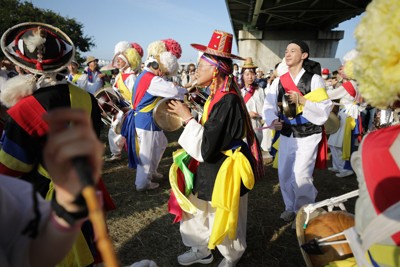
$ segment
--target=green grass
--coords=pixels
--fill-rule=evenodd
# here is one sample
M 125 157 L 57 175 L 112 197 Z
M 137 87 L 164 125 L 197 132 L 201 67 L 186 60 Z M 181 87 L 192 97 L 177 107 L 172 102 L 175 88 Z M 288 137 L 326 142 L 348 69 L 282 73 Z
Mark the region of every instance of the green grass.
M 188 250 L 182 243 L 179 231 L 179 224 L 172 224 L 173 218 L 167 211 L 167 204 L 170 188 L 167 179 L 161 182 L 159 189 L 147 192 L 136 192 L 134 184 L 135 170 L 127 168 L 127 155 L 125 154 L 122 161 L 115 163 L 105 163 L 103 177 L 106 186 L 117 205 L 117 209 L 107 214 L 107 222 L 110 235 L 122 267 L 143 259 L 152 259 L 160 266 L 178 266 L 176 256 Z M 305 266 L 297 241 L 295 230 L 291 228 L 291 223 L 286 223 L 278 218 L 284 207 L 278 183 L 277 170 L 270 166 L 265 167 L 266 173 L 264 178 L 256 183 L 255 187 L 249 194 L 247 234 L 247 249 L 237 266 L 283 266 Z M 314 182 L 319 192 L 317 201 L 341 195 L 358 188 L 355 176 L 344 178 L 338 178 L 328 171 L 315 170 Z M 172 152 L 179 148 L 176 141 L 180 131 L 166 134 L 169 141 L 169 145 L 160 164 L 160 171 L 166 178 L 172 161 Z M 208 265 L 191 265 L 194 266 L 217 266 L 222 258 L 216 249 L 213 253 L 215 258 L 214 262 Z M 354 200 L 350 200 L 345 204 L 349 211 L 354 211 Z M 102 137 L 105 143 L 105 133 Z

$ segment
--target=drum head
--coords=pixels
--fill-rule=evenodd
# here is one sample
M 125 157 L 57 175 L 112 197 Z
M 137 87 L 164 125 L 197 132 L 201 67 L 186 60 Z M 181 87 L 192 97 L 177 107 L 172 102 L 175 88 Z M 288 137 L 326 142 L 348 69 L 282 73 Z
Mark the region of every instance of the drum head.
M 354 226 L 354 216 L 348 212 L 342 211 L 338 211 L 326 212 L 324 209 L 320 208 L 311 213 L 309 222 L 305 230 L 303 227 L 306 217 L 303 207 L 299 211 L 296 217 L 296 232 L 300 248 L 304 259 L 308 267 L 324 266 L 331 262 L 348 258 L 352 256 L 352 252 L 350 247 L 347 243 L 319 246 L 323 254 L 308 253 L 300 246 L 314 239 L 318 240 L 327 237 L 340 233 L 345 230 Z M 328 239 L 326 242 L 346 239 L 343 235 Z
M 340 123 L 339 119 L 335 113 L 333 112 L 331 112 L 328 118 L 328 119 L 324 125 L 326 133 L 327 134 L 332 134 L 338 131 L 339 127 L 340 127 Z
M 168 104 L 171 99 L 167 98 L 163 98 L 165 99 L 160 100 L 157 104 L 153 111 L 153 117 L 154 121 L 158 127 L 165 131 L 170 132 L 175 131 L 181 128 L 182 126 L 182 121 L 180 117 L 176 115 L 169 112 L 168 111 Z

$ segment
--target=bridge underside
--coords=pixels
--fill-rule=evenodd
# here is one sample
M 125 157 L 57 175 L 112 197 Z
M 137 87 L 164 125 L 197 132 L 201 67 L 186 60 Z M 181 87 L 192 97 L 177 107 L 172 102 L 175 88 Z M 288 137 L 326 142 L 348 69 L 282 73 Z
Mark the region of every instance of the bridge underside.
M 345 32 L 339 31 L 331 31 L 340 23 L 363 13 L 366 7 L 372 0 L 226 0 L 227 8 L 230 14 L 231 22 L 238 45 L 239 53 L 242 57 L 253 57 L 260 66 L 269 69 L 279 62 L 283 56 L 286 47 L 289 41 L 295 39 L 301 39 L 305 41 L 309 44 L 311 57 L 330 58 L 335 56 L 339 41 L 343 38 Z

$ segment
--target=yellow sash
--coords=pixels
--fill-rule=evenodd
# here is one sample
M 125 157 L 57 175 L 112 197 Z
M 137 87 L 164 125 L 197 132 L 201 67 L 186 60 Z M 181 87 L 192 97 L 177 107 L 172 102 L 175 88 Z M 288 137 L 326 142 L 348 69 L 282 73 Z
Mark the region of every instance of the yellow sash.
M 208 248 L 214 249 L 216 245 L 221 244 L 227 234 L 231 240 L 236 238 L 237 223 L 239 210 L 241 180 L 247 189 L 253 189 L 255 180 L 253 171 L 249 161 L 243 154 L 240 147 L 233 152 L 229 150 L 223 152 L 227 157 L 219 170 L 216 178 L 212 196 L 211 204 L 216 210 L 214 222 L 208 245 Z
M 354 118 L 350 117 L 347 117 L 345 123 L 345 129 L 343 138 L 342 157 L 343 160 L 350 160 L 351 152 L 351 139 L 352 131 L 355 127 L 356 126 L 356 122 Z
M 142 109 L 135 113 L 135 117 L 136 116 L 138 112 L 145 113 L 149 112 L 153 110 L 157 104 L 162 98 L 158 97 L 153 102 L 146 106 L 142 108 Z M 140 151 L 140 148 L 137 134 L 135 134 L 135 139 L 136 155 L 139 155 Z
M 76 73 L 78 74 L 75 74 L 72 80 L 73 83 L 76 83 L 82 75 L 81 73 Z
M 124 99 L 131 103 L 132 99 L 132 91 L 128 89 L 124 82 L 122 78 L 122 74 L 119 74 L 117 78 L 117 85 L 120 92 Z
M 303 97 L 312 102 L 319 102 L 324 100 L 329 99 L 329 97 L 327 93 L 325 88 L 319 88 L 312 91 L 305 95 Z M 304 108 L 304 106 L 299 104 L 298 106 L 297 104 L 296 114 L 298 114 L 302 112 Z
M 153 110 L 157 104 L 162 98 L 158 97 L 154 100 L 156 101 L 154 101 L 148 105 L 144 107 L 140 110 L 138 112 L 144 113 L 149 112 Z

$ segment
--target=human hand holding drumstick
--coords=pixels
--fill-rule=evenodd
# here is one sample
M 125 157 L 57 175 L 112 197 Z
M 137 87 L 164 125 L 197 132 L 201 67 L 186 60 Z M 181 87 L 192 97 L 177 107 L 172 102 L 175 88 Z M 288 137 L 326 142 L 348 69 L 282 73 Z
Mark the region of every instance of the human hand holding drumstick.
M 186 105 L 180 101 L 176 100 L 171 100 L 168 104 L 168 111 L 175 114 L 181 118 L 182 122 L 186 124 L 186 123 L 192 119 L 193 119 L 193 117 L 190 110 L 187 105 Z
M 56 109 L 43 117 L 49 124 L 48 140 L 44 150 L 44 157 L 46 165 L 54 183 L 55 189 L 55 196 L 52 201 L 52 206 L 56 215 L 54 218 L 57 223 L 63 227 L 75 229 L 80 225 L 87 215 L 87 209 L 90 220 L 92 221 L 95 232 L 98 238 L 97 245 L 106 265 L 112 267 L 119 266 L 110 240 L 108 237 L 104 216 L 96 194 L 95 185 L 99 179 L 103 162 L 104 147 L 97 137 L 93 129 L 90 118 L 83 110 L 73 110 L 68 108 Z M 84 198 L 80 197 L 81 191 Z

